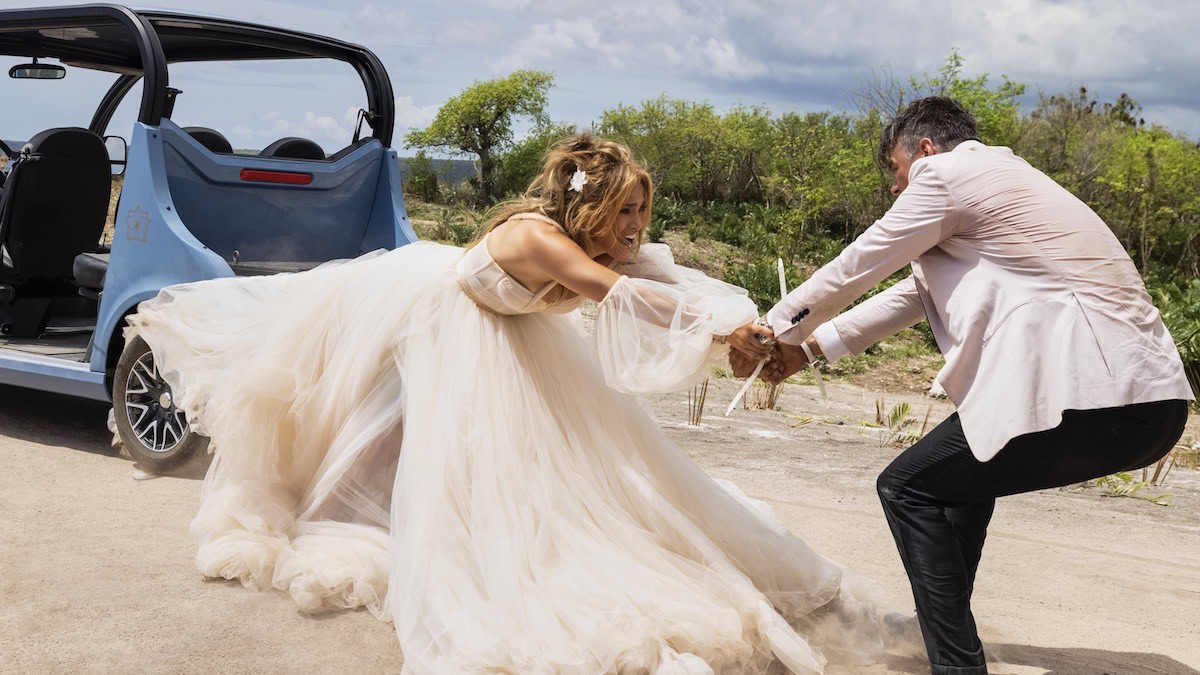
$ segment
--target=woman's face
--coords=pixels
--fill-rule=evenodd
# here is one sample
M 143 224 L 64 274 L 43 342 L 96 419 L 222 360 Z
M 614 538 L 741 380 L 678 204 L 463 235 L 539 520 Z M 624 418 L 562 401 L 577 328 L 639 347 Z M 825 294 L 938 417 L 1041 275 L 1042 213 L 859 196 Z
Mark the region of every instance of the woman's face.
M 615 225 L 595 242 L 603 253 L 607 253 L 620 262 L 627 262 L 631 261 L 646 225 L 646 215 L 648 208 L 643 187 L 639 182 L 634 187 L 619 210 Z

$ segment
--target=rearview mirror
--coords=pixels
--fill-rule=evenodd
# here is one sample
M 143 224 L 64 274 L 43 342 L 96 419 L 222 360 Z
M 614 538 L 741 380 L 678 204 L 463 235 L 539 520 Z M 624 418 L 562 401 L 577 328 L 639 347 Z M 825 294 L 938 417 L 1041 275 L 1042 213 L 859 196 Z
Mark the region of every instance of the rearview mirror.
M 9 77 L 20 79 L 61 79 L 65 77 L 66 71 L 62 66 L 50 64 L 41 64 L 34 62 L 35 63 L 22 64 L 14 66 L 9 70 Z
M 124 173 L 127 159 L 127 145 L 124 139 L 119 136 L 105 136 L 104 141 L 109 157 L 113 175 L 121 175 Z

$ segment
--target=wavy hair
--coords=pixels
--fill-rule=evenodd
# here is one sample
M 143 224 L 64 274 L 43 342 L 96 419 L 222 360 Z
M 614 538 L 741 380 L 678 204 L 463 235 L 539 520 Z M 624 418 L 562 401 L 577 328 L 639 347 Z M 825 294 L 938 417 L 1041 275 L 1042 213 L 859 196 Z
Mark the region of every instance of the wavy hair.
M 597 238 L 615 229 L 618 213 L 636 184 L 641 184 L 646 198 L 645 225 L 649 224 L 654 184 L 648 171 L 625 144 L 584 133 L 563 139 L 546 153 L 541 173 L 533 180 L 522 196 L 499 205 L 471 246 L 478 244 L 486 234 L 515 215 L 532 212 L 543 215 L 559 223 L 570 238 L 587 251 Z M 588 180 L 579 191 L 570 191 L 571 180 L 577 170 L 585 171 Z M 638 246 L 634 245 L 632 253 L 636 253 Z

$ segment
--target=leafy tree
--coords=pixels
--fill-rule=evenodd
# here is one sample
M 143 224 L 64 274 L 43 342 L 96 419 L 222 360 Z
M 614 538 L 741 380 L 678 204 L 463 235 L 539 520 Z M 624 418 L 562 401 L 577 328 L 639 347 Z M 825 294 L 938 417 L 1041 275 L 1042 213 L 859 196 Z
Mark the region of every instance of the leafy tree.
M 889 67 L 875 73 L 871 79 L 862 83 L 852 97 L 862 119 L 874 115 L 889 119 L 898 114 L 910 101 L 933 95 L 954 97 L 975 116 L 982 141 L 986 144 L 1011 146 L 1019 140 L 1022 125 L 1018 98 L 1026 92 L 1026 84 L 1012 82 L 1002 75 L 1002 82 L 996 87 L 988 87 L 988 74 L 983 74 L 972 79 L 963 77 L 964 58 L 953 49 L 942 67 L 933 75 L 926 74 L 923 78 L 913 76 L 904 81 L 895 77 Z
M 496 193 L 496 177 L 499 155 L 513 146 L 513 124 L 519 118 L 529 118 L 537 128 L 550 124 L 546 111 L 548 90 L 553 86 L 554 76 L 546 72 L 531 70 L 518 70 L 507 77 L 483 82 L 476 82 L 443 105 L 428 128 L 411 132 L 405 137 L 406 147 L 440 151 L 454 155 L 474 154 L 478 159 L 478 198 L 481 204 L 491 203 Z
M 523 193 L 542 168 L 545 155 L 554 144 L 566 137 L 578 133 L 573 125 L 562 125 L 550 124 L 534 130 L 521 141 L 515 143 L 500 156 L 498 172 L 495 187 L 495 195 L 502 198 Z
M 962 77 L 963 59 L 954 49 L 936 76 L 927 76 L 923 82 L 912 81 L 914 91 L 918 96 L 935 95 L 948 96 L 958 101 L 975 117 L 982 142 L 991 145 L 1014 146 L 1020 139 L 1022 128 L 1018 97 L 1026 92 L 1026 84 L 1012 82 L 1006 76 L 1002 76 L 1002 82 L 993 88 L 987 86 L 988 74 L 983 74 L 971 79 Z
M 1040 93 L 1037 107 L 1030 113 L 1026 132 L 1018 150 L 1027 160 L 1085 201 L 1091 203 L 1098 197 L 1096 179 L 1103 173 L 1112 154 L 1120 144 L 1119 126 L 1088 93 L 1085 87 L 1080 87 L 1077 92 L 1052 95 Z
M 1120 140 L 1095 182 L 1093 205 L 1133 256 L 1143 273 L 1154 271 L 1155 266 L 1165 267 L 1166 271 L 1197 276 L 1198 266 L 1196 243 L 1200 235 L 1200 152 L 1192 141 L 1171 134 L 1163 128 L 1137 129 L 1125 126 L 1115 133 Z
M 643 102 L 642 107 L 622 106 L 602 112 L 599 127 L 600 133 L 623 141 L 647 163 L 654 177 L 657 189 L 664 194 L 687 200 L 711 201 L 718 198 L 717 190 L 720 171 L 715 152 L 718 143 L 720 120 L 712 105 L 662 97 Z

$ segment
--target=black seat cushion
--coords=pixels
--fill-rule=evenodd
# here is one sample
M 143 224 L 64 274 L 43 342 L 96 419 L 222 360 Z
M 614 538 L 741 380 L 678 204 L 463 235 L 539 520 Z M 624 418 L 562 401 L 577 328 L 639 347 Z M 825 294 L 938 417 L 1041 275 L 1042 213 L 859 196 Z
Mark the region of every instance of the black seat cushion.
M 210 128 L 195 126 L 189 126 L 182 129 L 212 153 L 232 154 L 233 150 L 229 141 L 219 132 Z
M 109 260 L 110 253 L 94 253 L 87 252 L 76 255 L 73 266 L 73 272 L 76 283 L 80 286 L 99 290 L 103 289 Z
M 38 133 L 28 142 L 15 162 L 0 204 L 0 239 L 11 261 L 11 268 L 2 274 L 11 283 L 24 283 L 31 280 L 71 280 L 75 256 L 85 251 L 94 250 L 103 230 L 111 193 L 111 165 L 104 141 L 96 134 L 83 128 L 55 128 Z
M 286 158 L 316 160 L 325 160 L 326 156 L 322 148 L 312 140 L 296 137 L 288 137 L 276 141 L 262 150 L 259 155 L 265 157 Z

